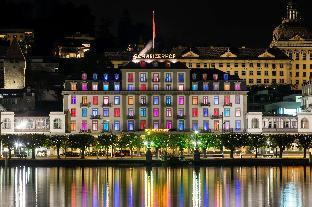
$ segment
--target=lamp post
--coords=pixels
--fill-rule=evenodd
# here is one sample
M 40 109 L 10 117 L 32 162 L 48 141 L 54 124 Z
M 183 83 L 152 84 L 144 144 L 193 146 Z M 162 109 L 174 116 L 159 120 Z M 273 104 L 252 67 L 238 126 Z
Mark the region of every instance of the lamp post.
M 194 143 L 195 141 L 194 145 L 195 143 L 194 157 L 194 161 L 197 162 L 200 160 L 199 144 L 198 137 L 198 133 L 199 133 L 196 129 L 194 132 L 194 136 L 195 140 Z
M 147 132 L 148 138 L 144 143 L 144 145 L 145 145 L 147 149 L 146 154 L 146 160 L 147 164 L 151 164 L 152 160 L 152 154 L 150 149 L 151 147 L 151 140 L 149 138 L 150 133 L 149 131 Z M 146 139 L 146 136 L 145 137 Z

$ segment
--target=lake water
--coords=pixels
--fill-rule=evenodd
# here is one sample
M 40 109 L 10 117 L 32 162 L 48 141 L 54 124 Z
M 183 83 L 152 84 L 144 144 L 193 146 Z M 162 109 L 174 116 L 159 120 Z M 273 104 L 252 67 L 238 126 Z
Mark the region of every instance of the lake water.
M 200 206 L 223 207 L 263 206 L 292 207 L 301 207 L 312 206 L 312 171 L 310 167 L 256 167 L 240 167 L 230 168 L 226 167 L 186 168 L 167 168 L 157 167 L 149 169 L 142 167 L 135 167 L 131 168 L 121 167 L 68 168 L 43 168 L 17 167 L 15 168 L 0 168 L 0 206 L 40 206 L 44 207 L 51 206 L 61 207 L 66 206 L 79 207 L 115 206 L 128 207 L 153 206 L 178 207 Z

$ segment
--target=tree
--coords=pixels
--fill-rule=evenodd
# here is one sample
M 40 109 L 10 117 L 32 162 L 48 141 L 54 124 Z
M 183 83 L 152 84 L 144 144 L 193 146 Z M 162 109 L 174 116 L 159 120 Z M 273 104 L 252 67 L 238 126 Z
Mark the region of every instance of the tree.
M 140 136 L 133 133 L 127 133 L 122 136 L 126 136 L 123 139 L 125 140 L 123 141 L 130 150 L 130 154 L 132 158 L 133 153 L 133 149 L 136 145 L 140 145 L 141 144 L 140 148 L 143 144 L 143 142 L 140 137 Z
M 9 134 L 5 134 L 7 135 L 2 135 L 0 136 L 4 146 L 8 148 L 9 151 L 8 154 L 10 160 L 11 158 L 12 149 L 14 148 L 14 145 L 17 140 L 17 136 L 15 135 Z
M 174 149 L 174 148 L 178 148 L 180 153 L 180 156 L 183 156 L 183 152 L 186 147 L 187 149 L 188 135 L 186 134 L 171 134 L 170 136 L 169 145 L 170 147 Z
M 156 133 L 152 133 L 146 137 L 148 141 L 149 140 L 152 141 L 154 147 L 155 147 L 158 156 L 159 149 L 165 149 L 165 153 L 168 151 L 166 151 L 169 144 L 169 134 L 164 132 L 154 132 Z
M 92 135 L 88 134 L 72 134 L 74 135 L 69 135 L 69 142 L 71 147 L 74 148 L 79 148 L 81 151 L 81 159 L 84 159 L 85 157 L 85 152 L 86 148 L 91 146 L 94 141 L 94 137 Z
M 246 142 L 246 136 L 242 135 L 244 134 L 235 133 L 231 133 L 229 134 L 222 134 L 219 136 L 222 146 L 230 150 L 230 158 L 234 158 L 234 153 L 235 149 L 239 148 L 243 146 L 245 146 Z
M 105 148 L 105 152 L 108 159 L 108 150 L 111 145 L 113 151 L 113 147 L 117 140 L 117 136 L 113 134 L 102 134 L 98 136 L 98 143 Z
M 266 146 L 267 138 L 265 135 L 261 134 L 248 134 L 244 135 L 247 136 L 248 146 L 252 147 L 250 148 L 255 148 L 256 152 L 255 157 L 256 159 L 258 155 L 258 149 L 262 147 Z
M 60 159 L 60 148 L 64 147 L 65 148 L 66 148 L 68 137 L 63 135 L 54 135 L 50 137 L 47 140 L 46 145 L 49 147 L 55 147 L 57 151 L 57 158 Z
M 131 141 L 131 145 L 137 149 L 137 153 L 140 154 L 140 150 L 144 145 L 143 139 L 142 136 L 138 135 L 135 135 L 133 138 L 132 143 Z
M 312 135 L 310 134 L 299 134 L 295 135 L 295 137 L 296 140 L 298 145 L 303 148 L 304 152 L 303 158 L 306 158 L 306 154 L 307 150 L 311 148 L 312 146 Z
M 43 134 L 21 134 L 23 135 L 19 135 L 19 139 L 23 142 L 26 148 L 31 149 L 32 153 L 32 159 L 35 159 L 36 155 L 35 153 L 35 149 L 41 147 L 45 145 L 46 141 L 48 138 L 48 136 Z
M 209 148 L 213 147 L 217 147 L 218 145 L 216 137 L 217 136 L 210 133 L 204 133 L 200 135 L 200 148 L 202 149 L 204 153 L 204 157 L 206 157 L 206 150 Z
M 278 147 L 280 149 L 279 158 L 282 158 L 283 152 L 286 148 L 290 147 L 291 145 L 294 141 L 294 136 L 289 134 L 274 134 L 270 135 L 270 142 L 272 143 L 272 147 Z

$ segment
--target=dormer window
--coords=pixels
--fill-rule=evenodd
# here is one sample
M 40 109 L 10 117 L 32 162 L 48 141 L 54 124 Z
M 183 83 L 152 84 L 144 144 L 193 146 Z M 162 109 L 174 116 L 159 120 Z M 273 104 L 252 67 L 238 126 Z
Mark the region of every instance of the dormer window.
M 206 81 L 207 79 L 207 74 L 205 73 L 201 76 L 203 76 L 203 80 Z
M 119 74 L 117 73 L 115 74 L 114 75 L 115 80 L 119 80 Z
M 95 73 L 93 73 L 93 80 L 97 80 L 98 79 L 98 75 Z
M 208 82 L 204 82 L 203 85 L 203 89 L 204 91 L 208 91 L 209 89 L 209 87 Z
M 106 73 L 104 74 L 103 75 L 103 79 L 104 81 L 108 81 L 108 74 Z
M 71 90 L 77 90 L 77 83 L 72 83 L 70 84 L 71 86 Z
M 197 74 L 195 73 L 192 74 L 192 79 L 195 80 L 197 79 Z
M 193 82 L 192 85 L 192 89 L 193 91 L 197 91 L 198 89 L 198 83 L 197 82 Z
M 228 81 L 229 77 L 229 75 L 228 74 L 224 74 L 223 77 L 224 81 Z
M 82 90 L 84 91 L 88 90 L 87 83 L 82 83 Z
M 213 90 L 219 90 L 219 82 L 214 82 L 213 85 Z
M 226 82 L 228 83 L 224 83 L 224 89 L 225 91 L 229 91 L 230 89 L 230 83 Z
M 82 80 L 87 80 L 87 75 L 88 74 L 84 73 L 82 75 Z
M 214 81 L 218 81 L 218 74 L 213 74 L 213 79 Z
M 235 91 L 240 91 L 241 89 L 241 84 L 242 83 L 238 82 L 236 83 L 235 84 Z

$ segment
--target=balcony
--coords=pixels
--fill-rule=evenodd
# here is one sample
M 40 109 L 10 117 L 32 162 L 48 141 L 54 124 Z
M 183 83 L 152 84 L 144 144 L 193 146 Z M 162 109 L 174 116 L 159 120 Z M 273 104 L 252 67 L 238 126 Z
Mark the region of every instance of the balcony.
M 185 119 L 186 116 L 184 115 L 177 115 L 177 119 Z
M 110 103 L 104 103 L 103 102 L 102 107 L 111 107 L 113 105 Z
M 90 119 L 101 119 L 101 116 L 99 115 L 92 115 L 91 114 Z
M 135 119 L 135 116 L 133 115 L 127 115 L 127 119 Z
M 227 106 L 232 107 L 232 103 L 224 103 L 223 107 L 224 106 Z
M 91 103 L 89 102 L 87 103 L 80 103 L 80 107 L 91 107 Z
M 201 106 L 206 106 L 210 107 L 211 104 L 209 102 L 207 103 L 201 103 Z
M 222 119 L 224 117 L 221 115 L 213 115 L 212 114 L 211 119 Z
M 142 102 L 144 103 L 140 102 L 140 106 L 143 107 L 147 107 L 149 105 L 145 102 Z
M 264 133 L 298 133 L 298 128 L 263 128 L 262 131 Z

